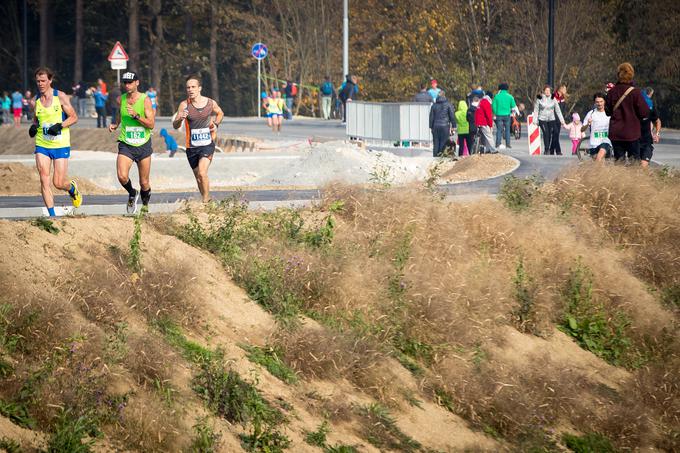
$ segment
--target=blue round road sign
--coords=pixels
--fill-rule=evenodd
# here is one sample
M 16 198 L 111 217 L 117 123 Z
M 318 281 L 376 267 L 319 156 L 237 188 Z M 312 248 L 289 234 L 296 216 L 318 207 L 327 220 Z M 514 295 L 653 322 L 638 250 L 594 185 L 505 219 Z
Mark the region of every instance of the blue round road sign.
M 268 49 L 266 45 L 262 43 L 255 43 L 251 49 L 251 53 L 253 57 L 259 60 L 261 60 L 267 57 L 268 53 Z

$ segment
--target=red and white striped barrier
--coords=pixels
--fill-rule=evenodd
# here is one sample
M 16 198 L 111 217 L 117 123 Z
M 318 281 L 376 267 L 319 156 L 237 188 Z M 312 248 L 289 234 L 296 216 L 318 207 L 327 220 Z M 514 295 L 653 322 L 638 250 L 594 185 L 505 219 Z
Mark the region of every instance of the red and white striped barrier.
M 530 155 L 541 155 L 541 144 L 540 131 L 538 125 L 538 121 L 534 121 L 533 115 L 528 115 L 527 118 L 528 140 L 529 144 L 529 151 Z

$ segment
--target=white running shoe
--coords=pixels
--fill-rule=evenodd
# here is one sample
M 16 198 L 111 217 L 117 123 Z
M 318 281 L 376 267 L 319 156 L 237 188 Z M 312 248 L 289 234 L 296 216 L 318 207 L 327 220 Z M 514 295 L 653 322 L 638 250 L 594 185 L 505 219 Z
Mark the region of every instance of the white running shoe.
M 136 214 L 138 205 L 139 195 L 139 191 L 135 190 L 135 194 L 134 195 L 130 195 L 127 204 L 127 213 L 130 214 Z

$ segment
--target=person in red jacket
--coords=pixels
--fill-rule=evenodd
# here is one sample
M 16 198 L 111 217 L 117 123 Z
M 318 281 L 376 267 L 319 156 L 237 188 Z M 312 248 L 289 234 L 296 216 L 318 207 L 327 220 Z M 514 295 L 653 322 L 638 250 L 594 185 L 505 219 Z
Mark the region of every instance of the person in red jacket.
M 650 115 L 650 110 L 642 95 L 641 90 L 633 85 L 634 69 L 630 63 L 624 62 L 617 67 L 618 82 L 607 94 L 605 105 L 605 111 L 610 117 L 609 131 L 608 136 L 612 143 L 615 161 L 625 160 L 626 156 L 632 160 L 640 160 L 640 153 L 641 121 Z
M 497 153 L 492 135 L 493 117 L 491 101 L 493 96 L 491 92 L 487 91 L 485 95 L 480 102 L 475 114 L 475 124 L 479 131 L 481 144 L 483 144 L 486 150 L 486 152 Z

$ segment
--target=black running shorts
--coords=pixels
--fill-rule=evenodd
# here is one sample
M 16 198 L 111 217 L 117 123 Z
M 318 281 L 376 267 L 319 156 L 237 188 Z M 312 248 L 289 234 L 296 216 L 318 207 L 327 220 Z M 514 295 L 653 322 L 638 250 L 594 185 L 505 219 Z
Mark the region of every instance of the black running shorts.
M 192 169 L 197 169 L 198 165 L 201 158 L 210 158 L 214 154 L 215 148 L 215 144 L 211 143 L 210 145 L 201 146 L 199 147 L 187 148 L 186 151 L 187 158 Z
M 151 139 L 142 145 L 138 146 L 133 146 L 121 141 L 118 142 L 118 153 L 127 157 L 137 163 L 153 154 L 152 147 Z

